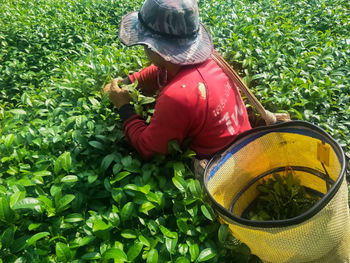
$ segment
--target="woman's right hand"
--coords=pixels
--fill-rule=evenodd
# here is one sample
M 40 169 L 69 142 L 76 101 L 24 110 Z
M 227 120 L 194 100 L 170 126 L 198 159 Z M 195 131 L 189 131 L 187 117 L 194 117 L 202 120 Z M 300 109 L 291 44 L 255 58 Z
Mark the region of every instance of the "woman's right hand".
M 115 79 L 119 85 L 119 83 L 122 84 L 127 85 L 132 83 L 129 78 L 129 77 L 124 78 L 124 79 L 120 77 L 118 77 Z M 110 83 L 106 85 L 102 91 L 103 94 L 105 94 L 105 93 L 110 91 L 111 83 Z
M 117 79 L 113 79 L 112 82 L 106 85 L 103 90 L 103 93 L 107 93 L 108 91 L 110 100 L 119 110 L 123 105 L 130 103 L 131 99 L 130 92 L 125 89 L 119 87 L 118 84 L 124 80 L 121 78 L 115 78 Z
M 105 85 L 104 89 L 102 91 L 103 95 L 104 94 L 108 92 L 110 92 L 112 81 L 116 81 L 117 85 L 118 84 L 123 80 L 121 77 L 116 77 L 118 78 L 112 79 L 112 80 L 109 84 Z

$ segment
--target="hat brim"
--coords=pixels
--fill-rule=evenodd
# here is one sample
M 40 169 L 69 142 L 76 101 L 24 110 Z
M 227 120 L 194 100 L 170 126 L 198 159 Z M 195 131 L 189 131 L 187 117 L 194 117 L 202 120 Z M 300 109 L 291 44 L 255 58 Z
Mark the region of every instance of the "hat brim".
M 132 12 L 123 17 L 120 25 L 119 34 L 120 39 L 126 46 L 141 45 L 146 45 L 161 56 L 166 60 L 178 65 L 191 65 L 203 62 L 209 58 L 213 50 L 213 44 L 210 34 L 203 24 L 200 23 L 198 33 L 196 37 L 188 38 L 168 38 L 151 32 L 141 24 L 138 18 L 138 12 Z

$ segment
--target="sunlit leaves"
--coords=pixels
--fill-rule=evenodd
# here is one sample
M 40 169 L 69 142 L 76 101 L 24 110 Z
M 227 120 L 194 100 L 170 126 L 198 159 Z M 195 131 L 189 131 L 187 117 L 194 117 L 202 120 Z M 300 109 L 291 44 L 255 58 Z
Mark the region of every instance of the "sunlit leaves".
M 127 253 L 127 258 L 132 261 L 133 260 L 141 253 L 143 246 L 143 244 L 139 242 L 135 242 L 129 249 Z
M 27 240 L 27 244 L 28 246 L 35 245 L 37 241 L 48 236 L 49 236 L 50 233 L 48 232 L 41 232 L 37 233 L 32 236 Z
M 4 196 L 5 197 L 0 197 L 0 220 L 5 221 L 10 221 L 11 219 L 12 213 L 10 209 L 9 203 L 7 198 Z
M 54 169 L 55 173 L 57 174 L 62 169 L 67 172 L 69 172 L 71 165 L 71 161 L 72 163 L 71 157 L 69 152 L 65 152 L 59 156 L 55 162 Z
M 205 248 L 207 249 L 202 250 L 198 256 L 197 260 L 195 261 L 198 262 L 203 262 L 207 261 L 216 256 L 215 252 L 210 248 Z
M 59 243 L 56 243 L 56 251 L 57 261 L 60 262 L 68 262 L 71 258 L 71 252 L 68 246 L 65 244 L 61 242 L 57 242 Z
M 244 76 L 244 80 L 250 85 L 257 96 L 270 111 L 285 110 L 290 112 L 295 119 L 305 119 L 316 124 L 325 123 L 333 123 L 329 126 L 338 125 L 338 130 L 343 130 L 336 122 L 347 117 L 348 105 L 343 103 L 341 94 L 349 94 L 349 79 L 345 77 L 349 71 L 349 59 L 350 49 L 347 43 L 348 35 L 345 29 L 349 22 L 345 15 L 349 5 L 347 1 L 337 1 L 304 2 L 296 2 L 292 5 L 282 1 L 246 3 L 248 1 L 238 1 L 233 5 L 225 5 L 218 1 L 212 9 L 212 3 L 200 2 L 201 7 L 207 11 L 202 13 L 204 21 L 212 31 L 215 45 L 224 55 L 227 60 Z M 337 137 L 339 132 L 327 127 L 330 133 Z M 304 110 L 309 110 L 313 113 L 304 116 Z M 332 108 L 330 101 L 334 102 L 338 105 Z M 344 136 L 338 137 L 344 142 Z M 340 111 L 341 115 L 335 117 Z
M 34 198 L 27 197 L 29 198 L 25 198 L 15 203 L 12 208 L 15 210 L 18 209 L 34 209 L 38 207 L 40 207 L 40 201 L 38 199 Z
M 147 258 L 146 263 L 154 263 L 158 262 L 158 251 L 155 249 L 151 249 L 148 253 L 148 254 Z
M 56 210 L 58 213 L 67 209 L 68 209 L 68 205 L 74 200 L 75 196 L 71 194 L 67 194 L 69 195 L 65 195 L 57 200 L 56 205 Z
M 143 1 L 93 1 L 89 0 L 35 1 L 1 1 L 0 39 L 0 257 L 3 262 L 76 262 L 80 261 L 151 262 L 249 262 L 252 257 L 247 247 L 231 240 L 227 225 L 220 226 L 198 180 L 194 179 L 189 158 L 194 152 L 184 152 L 176 142 L 170 142 L 171 157 L 159 156 L 153 160 L 143 161 L 128 144 L 123 133 L 123 127 L 117 111 L 100 91 L 111 78 L 123 77 L 145 66 L 147 62 L 142 47 L 125 48 L 117 37 L 120 20 L 127 12 L 138 10 Z M 298 2 L 291 4 L 285 1 L 218 1 L 199 1 L 201 19 L 212 33 L 215 46 L 253 88 L 256 95 L 269 110 L 287 110 L 295 118 L 315 122 L 334 136 L 349 154 L 350 99 L 348 74 L 349 70 L 350 42 L 348 34 L 349 21 L 346 11 L 350 8 L 348 2 L 343 0 Z M 149 116 L 154 98 L 145 97 L 137 90 L 133 90 L 135 107 L 142 115 Z
M 110 248 L 103 254 L 103 258 L 106 259 L 114 259 L 116 261 L 120 262 L 124 262 L 128 260 L 128 258 L 126 254 L 121 249 L 117 248 Z
M 1 243 L 4 248 L 9 248 L 12 244 L 14 240 L 15 231 L 15 227 L 13 226 L 9 226 L 11 227 L 6 228 L 2 234 L 0 239 Z

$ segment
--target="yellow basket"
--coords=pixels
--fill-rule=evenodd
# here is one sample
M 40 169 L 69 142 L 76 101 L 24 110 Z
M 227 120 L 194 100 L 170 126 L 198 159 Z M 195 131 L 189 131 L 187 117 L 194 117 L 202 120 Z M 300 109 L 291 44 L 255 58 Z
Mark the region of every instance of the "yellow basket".
M 347 185 L 345 177 L 345 156 L 339 144 L 320 128 L 307 122 L 301 121 L 291 121 L 285 123 L 253 129 L 243 134 L 226 150 L 212 158 L 206 167 L 203 178 L 206 191 L 212 200 L 214 207 L 223 222 L 227 223 L 233 235 L 250 247 L 251 251 L 265 262 L 274 262 L 278 263 L 291 262 L 299 263 L 304 262 L 326 263 L 350 262 L 350 222 Z M 257 221 L 246 219 L 243 215 L 259 194 L 255 187 L 263 178 L 267 178 L 277 171 L 284 171 L 285 167 L 291 167 L 302 185 L 321 194 L 322 198 L 310 209 L 297 217 L 281 220 Z

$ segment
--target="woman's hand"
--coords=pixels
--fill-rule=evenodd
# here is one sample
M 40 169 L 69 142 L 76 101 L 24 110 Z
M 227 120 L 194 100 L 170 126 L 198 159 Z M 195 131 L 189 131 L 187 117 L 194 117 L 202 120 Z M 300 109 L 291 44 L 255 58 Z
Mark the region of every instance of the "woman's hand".
M 129 91 L 119 87 L 118 84 L 119 83 L 124 80 L 121 78 L 116 78 L 118 79 L 113 79 L 111 83 L 106 85 L 103 90 L 103 93 L 109 92 L 109 98 L 112 103 L 119 109 L 124 105 L 130 103 L 131 99 L 131 97 Z

